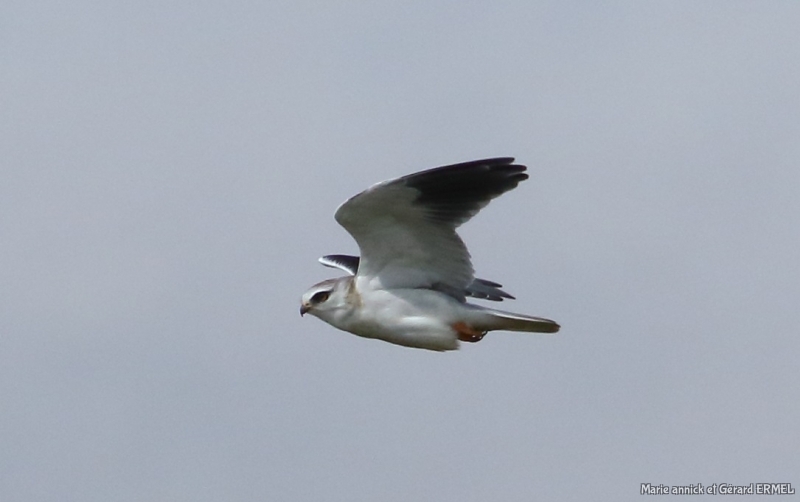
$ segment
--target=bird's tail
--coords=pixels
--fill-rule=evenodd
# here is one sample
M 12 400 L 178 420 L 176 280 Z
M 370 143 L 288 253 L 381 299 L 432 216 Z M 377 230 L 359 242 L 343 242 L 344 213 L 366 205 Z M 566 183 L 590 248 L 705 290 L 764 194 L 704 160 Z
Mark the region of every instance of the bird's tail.
M 550 334 L 558 332 L 561 327 L 556 322 L 548 319 L 507 312 L 488 308 L 479 308 L 482 312 L 480 319 L 473 323 L 473 327 L 480 331 L 504 330 L 509 331 L 527 332 L 546 333 Z

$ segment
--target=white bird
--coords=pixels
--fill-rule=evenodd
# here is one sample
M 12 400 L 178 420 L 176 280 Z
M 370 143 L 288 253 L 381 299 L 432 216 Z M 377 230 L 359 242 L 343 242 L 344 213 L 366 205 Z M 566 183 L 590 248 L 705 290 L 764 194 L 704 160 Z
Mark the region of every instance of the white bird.
M 560 326 L 551 320 L 506 312 L 467 303 L 467 296 L 499 301 L 512 297 L 500 289 L 501 284 L 474 278 L 469 252 L 455 229 L 475 215 L 493 199 L 514 188 L 528 177 L 525 166 L 514 164 L 514 158 L 493 158 L 435 168 L 377 184 L 346 201 L 335 213 L 335 219 L 355 238 L 362 256 L 330 255 L 319 258 L 322 264 L 347 271 L 350 276 L 327 280 L 314 285 L 302 296 L 300 313 L 313 315 L 337 328 L 367 338 L 373 338 L 404 346 L 440 351 L 458 349 L 459 341 L 478 342 L 490 330 L 556 333 Z

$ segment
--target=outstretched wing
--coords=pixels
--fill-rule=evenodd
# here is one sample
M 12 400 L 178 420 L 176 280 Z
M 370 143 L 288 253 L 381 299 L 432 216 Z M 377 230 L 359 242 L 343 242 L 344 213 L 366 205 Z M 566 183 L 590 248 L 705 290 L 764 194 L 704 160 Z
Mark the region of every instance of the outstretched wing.
M 463 242 L 456 233 L 456 228 L 474 216 L 494 198 L 512 189 L 528 177 L 525 166 L 513 164 L 513 158 L 494 158 L 435 168 L 377 184 L 347 201 L 336 210 L 335 219 L 356 239 L 361 251 L 361 258 L 356 277 L 358 289 L 415 288 L 437 289 L 463 300 L 464 292 L 474 279 L 470 256 Z
M 502 290 L 502 284 L 478 278 L 475 278 L 467 287 L 464 292 L 466 296 L 495 301 L 503 301 L 504 298 L 509 299 L 514 299 L 516 298 Z M 360 258 L 356 256 L 335 254 L 337 255 L 327 255 L 320 257 L 318 261 L 325 266 L 342 270 L 352 275 L 356 275 L 359 267 Z

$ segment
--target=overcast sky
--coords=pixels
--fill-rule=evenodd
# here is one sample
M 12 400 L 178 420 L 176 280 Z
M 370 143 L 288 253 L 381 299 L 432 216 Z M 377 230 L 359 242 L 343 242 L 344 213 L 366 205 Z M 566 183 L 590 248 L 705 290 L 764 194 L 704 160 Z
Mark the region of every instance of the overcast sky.
M 800 305 L 800 4 L 792 2 L 309 2 L 11 1 L 0 7 L 0 496 L 2 502 L 75 501 L 413 501 L 641 500 L 640 484 L 791 482 L 800 489 Z M 358 253 L 354 241 L 332 218 L 337 204 L 377 181 L 440 165 L 493 156 L 515 156 L 531 177 L 461 228 L 479 276 L 500 282 L 518 298 L 502 308 L 557 320 L 563 328 L 556 336 L 496 332 L 453 353 L 436 353 L 362 339 L 298 314 L 300 295 L 313 283 L 339 274 L 315 263 L 323 253 Z

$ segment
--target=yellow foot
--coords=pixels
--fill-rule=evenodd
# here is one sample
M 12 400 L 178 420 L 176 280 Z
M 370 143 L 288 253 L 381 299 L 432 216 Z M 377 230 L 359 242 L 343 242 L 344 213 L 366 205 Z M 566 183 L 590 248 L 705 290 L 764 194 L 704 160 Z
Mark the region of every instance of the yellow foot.
M 487 332 L 483 332 L 477 331 L 473 329 L 463 322 L 458 322 L 452 325 L 452 327 L 457 333 L 458 339 L 465 342 L 469 342 L 473 343 L 482 340 L 486 333 Z

